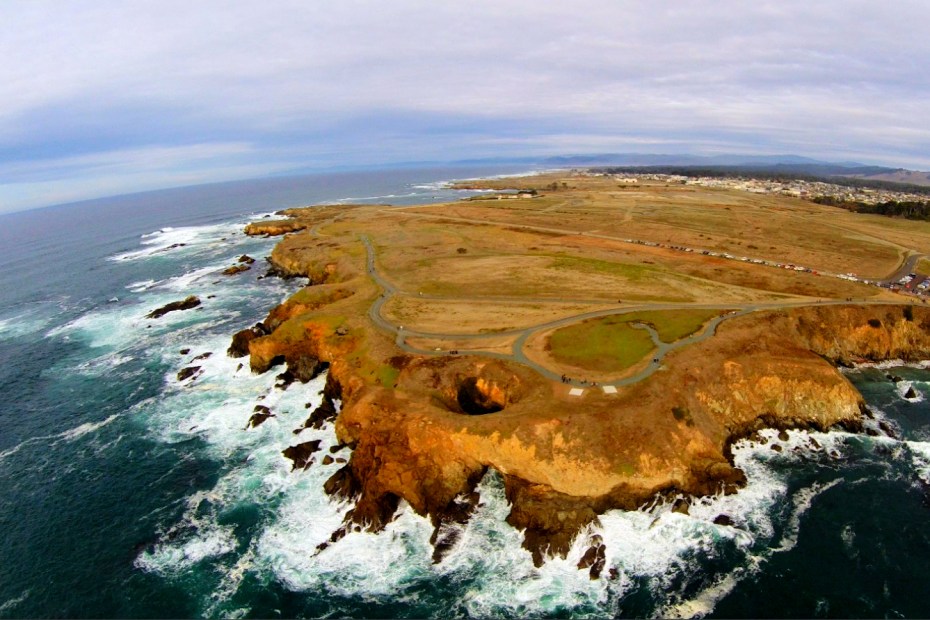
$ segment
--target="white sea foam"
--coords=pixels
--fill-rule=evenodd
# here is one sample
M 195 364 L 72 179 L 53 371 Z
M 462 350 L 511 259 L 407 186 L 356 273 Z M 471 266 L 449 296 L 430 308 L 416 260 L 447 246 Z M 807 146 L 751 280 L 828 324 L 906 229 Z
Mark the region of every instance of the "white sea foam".
M 84 423 L 72 428 L 56 434 L 32 437 L 25 440 L 12 447 L 0 452 L 0 461 L 17 453 L 24 448 L 35 443 L 40 443 L 47 448 L 52 448 L 64 441 L 69 442 L 73 441 L 98 430 L 110 424 L 117 419 L 123 414 L 114 414 L 101 421 Z
M 32 313 L 22 313 L 17 315 L 0 318 L 0 340 L 22 337 L 42 330 L 49 324 L 50 318 Z
M 911 452 L 911 458 L 913 467 L 916 474 L 924 484 L 930 484 L 930 442 L 914 441 L 908 441 L 906 443 Z
M 172 228 L 168 227 L 154 232 L 141 235 L 141 249 L 125 252 L 112 256 L 109 260 L 120 261 L 128 261 L 147 258 L 174 251 L 187 251 L 208 244 L 217 244 L 223 238 L 241 229 L 242 223 L 224 223 L 223 224 Z
M 871 368 L 882 370 L 886 370 L 901 367 L 920 369 L 930 369 L 930 360 L 911 361 L 907 362 L 901 359 L 896 359 L 892 360 L 886 360 L 878 362 L 861 362 L 853 364 L 853 370 Z M 848 369 L 840 369 L 844 371 L 848 371 Z
M 32 589 L 25 589 L 19 596 L 10 599 L 0 604 L 0 614 L 6 614 L 17 607 L 21 603 L 25 601 L 31 593 Z
M 903 380 L 896 383 L 895 387 L 898 394 L 903 400 L 914 403 L 922 402 L 924 399 L 924 394 L 914 386 L 914 382 L 907 380 Z M 907 397 L 906 395 L 912 388 L 915 395 L 911 397 Z

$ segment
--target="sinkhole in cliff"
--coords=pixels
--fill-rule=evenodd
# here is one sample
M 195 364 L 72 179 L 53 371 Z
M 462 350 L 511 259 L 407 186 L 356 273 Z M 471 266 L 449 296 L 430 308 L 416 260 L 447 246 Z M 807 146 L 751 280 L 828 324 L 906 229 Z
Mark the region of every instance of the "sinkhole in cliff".
M 457 391 L 457 403 L 464 413 L 471 415 L 482 415 L 499 412 L 505 408 L 505 399 L 500 389 L 482 379 L 475 377 L 470 377 L 463 380 Z

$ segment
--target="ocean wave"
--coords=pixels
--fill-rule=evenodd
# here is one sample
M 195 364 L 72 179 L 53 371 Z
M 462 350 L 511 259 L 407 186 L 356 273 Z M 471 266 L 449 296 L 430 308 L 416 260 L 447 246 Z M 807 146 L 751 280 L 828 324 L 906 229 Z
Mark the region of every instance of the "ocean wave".
M 32 437 L 24 440 L 12 447 L 0 452 L 0 462 L 17 453 L 27 446 L 38 443 L 43 444 L 44 448 L 52 448 L 62 442 L 71 442 L 96 431 L 110 424 L 122 416 L 121 413 L 111 415 L 105 419 L 100 421 L 84 423 L 56 434 Z
M 217 224 L 174 228 L 168 227 L 139 236 L 141 248 L 116 254 L 108 258 L 112 261 L 131 261 L 164 255 L 167 256 L 176 252 L 182 253 L 200 249 L 205 246 L 218 245 L 241 233 L 243 226 L 248 222 L 244 220 Z

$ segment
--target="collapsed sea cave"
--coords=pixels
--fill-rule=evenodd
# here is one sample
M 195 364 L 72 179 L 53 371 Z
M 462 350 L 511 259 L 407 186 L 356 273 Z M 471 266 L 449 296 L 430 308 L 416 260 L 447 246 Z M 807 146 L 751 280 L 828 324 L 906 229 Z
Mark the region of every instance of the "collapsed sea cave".
M 462 381 L 457 391 L 457 402 L 462 411 L 469 415 L 485 415 L 501 411 L 506 407 L 501 391 L 491 384 L 477 377 L 468 377 Z

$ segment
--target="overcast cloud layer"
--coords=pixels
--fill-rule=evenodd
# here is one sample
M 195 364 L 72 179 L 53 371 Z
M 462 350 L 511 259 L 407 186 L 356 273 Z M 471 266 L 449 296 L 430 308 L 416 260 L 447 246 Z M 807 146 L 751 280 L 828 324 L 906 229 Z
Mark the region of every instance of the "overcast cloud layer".
M 333 166 L 469 158 L 609 152 L 793 154 L 930 169 L 930 35 L 930 2 L 699 1 L 635 2 L 576 0 L 555 6 L 533 0 L 446 2 L 390 1 L 130 2 L 5 0 L 0 11 L 0 211 L 153 188 Z

